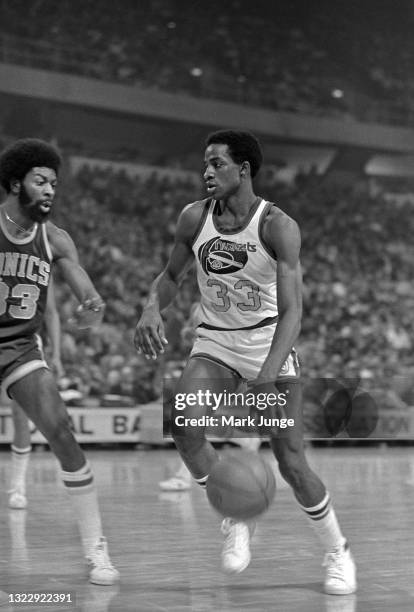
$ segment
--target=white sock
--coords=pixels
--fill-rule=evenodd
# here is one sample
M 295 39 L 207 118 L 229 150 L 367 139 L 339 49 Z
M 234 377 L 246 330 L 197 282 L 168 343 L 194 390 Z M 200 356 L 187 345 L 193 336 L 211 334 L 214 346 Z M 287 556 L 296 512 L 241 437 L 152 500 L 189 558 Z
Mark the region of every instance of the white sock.
M 26 476 L 31 450 L 31 446 L 21 449 L 11 444 L 11 454 L 12 462 L 11 469 L 10 490 L 12 491 L 17 490 L 23 494 L 26 492 Z
M 315 506 L 307 508 L 301 506 L 310 521 L 312 527 L 322 544 L 326 552 L 342 547 L 346 544 L 346 540 L 343 536 L 332 505 L 329 493 L 327 492 L 321 502 Z
M 203 477 L 198 479 L 196 478 L 194 478 L 195 482 L 197 482 L 202 488 L 206 488 L 206 484 L 208 479 L 208 475 L 207 475 Z
M 93 548 L 102 536 L 102 526 L 96 491 L 93 480 L 93 474 L 88 461 L 82 468 L 74 472 L 70 472 L 62 471 L 62 477 L 65 488 L 69 494 L 79 527 L 84 554 L 88 556 Z

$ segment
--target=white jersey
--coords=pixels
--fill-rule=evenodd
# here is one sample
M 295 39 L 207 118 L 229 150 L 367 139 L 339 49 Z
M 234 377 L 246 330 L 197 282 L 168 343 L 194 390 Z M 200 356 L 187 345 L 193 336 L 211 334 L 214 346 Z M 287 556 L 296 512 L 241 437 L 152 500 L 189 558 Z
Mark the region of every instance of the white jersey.
M 199 319 L 202 327 L 209 329 L 229 329 L 234 330 L 261 327 L 276 322 L 277 314 L 276 276 L 277 264 L 274 256 L 266 246 L 261 237 L 261 227 L 266 216 L 273 204 L 259 198 L 253 207 L 243 228 L 236 232 L 224 232 L 217 229 L 213 215 L 216 201 L 206 202 L 206 211 L 202 218 L 201 225 L 193 243 L 193 250 L 197 264 L 197 278 L 201 296 L 199 312 Z

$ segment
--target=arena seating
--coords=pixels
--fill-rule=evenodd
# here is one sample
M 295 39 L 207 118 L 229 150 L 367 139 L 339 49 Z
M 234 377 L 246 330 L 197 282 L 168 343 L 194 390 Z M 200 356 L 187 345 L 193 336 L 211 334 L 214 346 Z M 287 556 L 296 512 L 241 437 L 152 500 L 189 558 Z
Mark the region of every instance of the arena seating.
M 391 0 L 367 0 L 363 3 L 322 0 L 310 8 L 301 0 L 277 4 L 259 0 L 252 5 L 245 0 L 205 4 L 191 0 L 123 1 L 121 10 L 114 3 L 85 0 L 74 11 L 71 3 L 48 0 L 32 3 L 29 10 L 24 0 L 6 0 L 0 4 L 0 61 L 83 75 L 103 80 L 141 86 L 285 111 L 412 126 L 414 119 L 413 97 L 414 79 L 413 75 L 414 45 L 411 34 L 413 15 L 409 2 L 402 2 L 397 12 Z

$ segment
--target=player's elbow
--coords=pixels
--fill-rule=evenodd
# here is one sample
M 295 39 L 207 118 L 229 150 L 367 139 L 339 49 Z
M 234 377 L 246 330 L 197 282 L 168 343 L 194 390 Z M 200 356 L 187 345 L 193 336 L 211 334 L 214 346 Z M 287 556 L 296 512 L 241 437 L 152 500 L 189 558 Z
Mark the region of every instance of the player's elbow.
M 164 273 L 164 278 L 167 282 L 169 285 L 173 285 L 175 289 L 177 289 L 178 290 L 182 282 L 182 279 L 178 273 L 177 274 L 172 271 L 168 269 L 166 269 Z
M 299 319 L 296 323 L 295 327 L 294 328 L 294 332 L 295 340 L 298 337 L 301 331 L 301 319 Z
M 299 312 L 293 314 L 291 319 L 292 333 L 295 337 L 296 338 L 299 334 L 301 330 L 301 316 Z
M 292 331 L 292 336 L 294 335 L 296 338 L 298 336 L 301 330 L 302 311 L 302 307 L 298 305 L 292 305 L 292 306 L 279 310 L 278 319 L 278 325 L 284 320 L 288 324 Z

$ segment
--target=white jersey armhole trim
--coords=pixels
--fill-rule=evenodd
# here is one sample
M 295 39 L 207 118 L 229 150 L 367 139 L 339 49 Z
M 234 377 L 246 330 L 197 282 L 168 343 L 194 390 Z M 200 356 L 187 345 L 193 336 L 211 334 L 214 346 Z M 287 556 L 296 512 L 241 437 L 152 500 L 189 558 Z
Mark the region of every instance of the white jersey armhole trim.
M 47 234 L 46 225 L 44 222 L 41 226 L 42 228 L 43 237 L 47 255 L 50 261 L 51 263 L 53 259 L 53 257 L 49 241 Z

